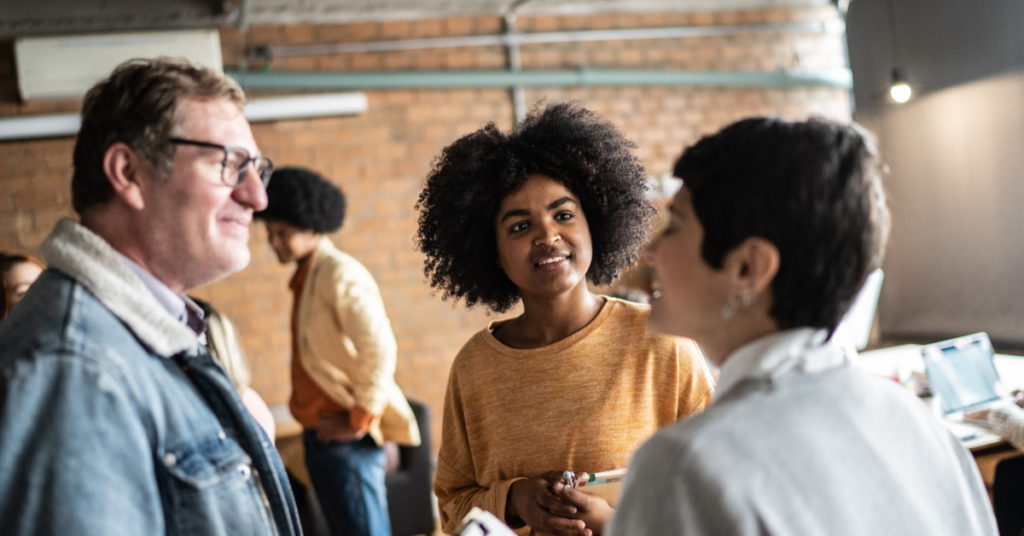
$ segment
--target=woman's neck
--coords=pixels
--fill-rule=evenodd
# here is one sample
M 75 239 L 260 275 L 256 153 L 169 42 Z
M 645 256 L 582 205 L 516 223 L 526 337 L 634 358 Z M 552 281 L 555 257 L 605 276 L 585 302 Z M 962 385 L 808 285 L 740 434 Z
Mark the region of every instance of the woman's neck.
M 524 310 L 523 314 L 501 326 L 495 334 L 499 341 L 514 348 L 523 349 L 538 348 L 552 344 L 564 339 L 584 328 L 599 314 L 606 300 L 590 292 L 585 282 L 583 281 L 567 293 L 552 297 L 522 296 Z
M 749 317 L 732 319 L 735 322 L 726 322 L 714 336 L 697 341 L 708 357 L 716 366 L 721 367 L 731 354 L 741 347 L 755 340 L 779 331 L 779 326 L 769 315 L 753 315 Z

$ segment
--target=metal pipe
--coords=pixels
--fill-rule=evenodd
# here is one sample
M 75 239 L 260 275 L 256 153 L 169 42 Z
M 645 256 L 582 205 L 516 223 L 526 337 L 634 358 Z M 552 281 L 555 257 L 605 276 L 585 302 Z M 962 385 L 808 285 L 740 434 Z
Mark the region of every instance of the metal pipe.
M 524 121 L 526 116 L 526 112 L 525 91 L 523 85 L 516 85 L 511 89 L 513 101 L 513 107 L 515 123 L 517 125 Z M 509 64 L 509 70 L 513 72 L 522 72 L 522 66 L 519 44 L 511 41 L 507 46 L 508 50 Z M 514 12 L 505 15 L 506 35 L 512 35 L 517 33 L 516 16 Z
M 533 33 L 512 33 L 497 35 L 355 43 L 267 48 L 272 58 L 279 58 L 327 54 L 372 52 L 479 46 L 507 46 L 538 43 L 563 43 L 593 41 L 679 38 L 721 36 L 749 33 L 782 32 L 838 33 L 845 32 L 845 24 L 840 20 L 820 22 L 750 25 L 629 29 Z
M 432 71 L 368 72 L 227 72 L 245 89 L 323 89 L 464 88 L 508 87 L 617 86 L 683 85 L 741 87 L 833 87 L 847 89 L 852 88 L 852 76 L 849 69 L 810 71 L 783 70 L 775 71 L 681 71 L 580 69 L 567 71 Z
M 239 32 L 243 32 L 247 30 L 249 25 L 249 17 L 251 9 L 252 0 L 242 0 L 235 26 Z

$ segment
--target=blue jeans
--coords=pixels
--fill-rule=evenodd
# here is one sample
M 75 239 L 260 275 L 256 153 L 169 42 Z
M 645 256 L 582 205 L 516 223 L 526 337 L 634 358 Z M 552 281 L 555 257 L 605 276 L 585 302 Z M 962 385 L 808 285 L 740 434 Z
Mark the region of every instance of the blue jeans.
M 391 531 L 385 485 L 385 453 L 368 434 L 360 440 L 345 442 L 338 441 L 324 442 L 317 439 L 315 430 L 304 430 L 303 435 L 306 464 L 314 490 L 334 536 L 391 536 Z

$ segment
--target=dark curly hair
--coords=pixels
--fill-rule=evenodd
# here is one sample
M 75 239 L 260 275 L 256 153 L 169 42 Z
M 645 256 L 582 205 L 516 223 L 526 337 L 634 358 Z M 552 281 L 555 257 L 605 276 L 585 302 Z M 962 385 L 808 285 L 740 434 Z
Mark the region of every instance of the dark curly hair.
M 869 274 L 881 264 L 889 229 L 889 215 L 881 183 L 879 157 L 871 135 L 858 127 L 817 118 L 801 122 L 790 122 L 771 117 L 756 117 L 739 121 L 689 147 L 675 165 L 674 174 L 683 180 L 690 193 L 694 210 L 704 230 L 702 257 L 710 266 L 721 269 L 725 255 L 749 237 L 756 236 L 769 240 L 779 249 L 780 267 L 771 285 L 773 302 L 770 313 L 781 328 L 808 327 L 835 329 Z
M 654 210 L 645 196 L 649 188 L 643 166 L 632 150 L 636 147 L 612 123 L 576 102 L 552 104 L 541 110 L 536 109 L 511 133 L 502 133 L 493 123 L 452 143 L 436 158 L 416 207 L 420 212 L 417 245 L 426 256 L 424 271 L 432 287 L 443 291 L 443 299 L 463 299 L 469 308 L 481 303 L 496 313 L 505 312 L 519 301 L 519 290 L 496 263 L 498 256 L 494 217 L 502 200 L 522 187 L 530 175 L 543 174 L 559 181 L 579 199 L 590 228 L 593 256 L 586 279 L 601 286 L 616 281 L 621 271 L 637 259 L 639 250 L 648 237 L 648 226 Z
M 280 220 L 302 230 L 310 230 L 322 234 L 331 233 L 341 228 L 346 213 L 346 198 L 341 190 L 318 173 L 299 167 L 288 167 L 274 171 L 267 189 L 268 205 L 265 210 L 255 213 L 253 217 L 264 220 Z

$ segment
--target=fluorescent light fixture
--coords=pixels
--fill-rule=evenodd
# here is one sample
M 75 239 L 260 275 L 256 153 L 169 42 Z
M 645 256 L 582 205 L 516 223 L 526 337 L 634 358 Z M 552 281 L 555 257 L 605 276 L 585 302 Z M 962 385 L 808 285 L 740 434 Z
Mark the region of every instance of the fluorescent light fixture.
M 81 120 L 79 114 L 75 113 L 67 114 L 41 115 L 0 119 L 0 141 L 71 136 L 76 135 L 80 127 Z
M 365 112 L 368 106 L 365 94 L 356 92 L 324 94 L 262 99 L 250 101 L 245 107 L 245 115 L 249 121 L 253 122 L 344 115 L 355 115 Z
M 250 101 L 245 107 L 244 114 L 250 122 L 256 122 L 330 116 L 356 115 L 365 112 L 368 106 L 365 94 L 357 92 L 324 94 L 289 97 L 261 99 Z M 63 114 L 27 116 L 0 119 L 0 141 L 76 136 L 80 127 L 80 115 L 76 113 Z

